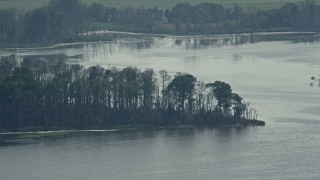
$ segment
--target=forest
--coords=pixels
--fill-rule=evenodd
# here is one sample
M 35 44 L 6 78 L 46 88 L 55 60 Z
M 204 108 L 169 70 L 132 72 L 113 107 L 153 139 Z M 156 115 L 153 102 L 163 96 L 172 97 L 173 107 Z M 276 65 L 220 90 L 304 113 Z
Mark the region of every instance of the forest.
M 257 121 L 258 112 L 254 109 L 237 94 L 233 92 L 229 84 L 219 81 L 208 83 L 198 81 L 193 75 L 185 73 L 177 73 L 173 76 L 165 70 L 157 72 L 151 69 L 141 70 L 134 67 L 128 67 L 121 69 L 114 67 L 106 69 L 100 66 L 94 66 L 86 68 L 78 64 L 52 63 L 26 58 L 21 62 L 14 61 L 12 57 L 1 57 L 0 62 L 0 129 L 8 131 L 20 131 L 26 129 L 44 130 L 61 129 L 77 129 L 110 128 L 123 125 L 147 125 L 152 126 L 203 125 L 221 126 L 226 125 L 264 125 L 263 121 Z
M 102 36 L 97 38 L 95 32 L 102 29 L 124 31 L 151 33 L 174 34 L 208 34 L 247 33 L 277 31 L 319 31 L 320 27 L 320 6 L 312 0 L 305 0 L 298 3 L 285 3 L 282 7 L 275 9 L 260 10 L 256 7 L 244 8 L 236 4 L 232 7 L 225 8 L 222 5 L 210 3 L 203 3 L 192 5 L 185 3 L 179 3 L 171 9 L 161 10 L 157 8 L 136 8 L 130 7 L 119 9 L 104 6 L 103 4 L 95 3 L 87 5 L 78 0 L 50 0 L 48 4 L 40 8 L 24 13 L 19 12 L 14 9 L 8 9 L 0 10 L 0 47 L 14 47 L 42 45 L 67 42 L 101 40 Z M 91 34 L 90 38 L 87 34 Z

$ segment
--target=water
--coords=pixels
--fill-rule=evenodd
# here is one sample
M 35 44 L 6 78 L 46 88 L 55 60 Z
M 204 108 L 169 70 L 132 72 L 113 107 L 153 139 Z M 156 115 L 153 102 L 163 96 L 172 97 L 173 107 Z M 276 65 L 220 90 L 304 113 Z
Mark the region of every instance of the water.
M 53 48 L 16 50 L 14 54 L 17 59 L 29 56 L 49 61 L 63 57 L 69 63 L 80 63 L 85 66 L 101 65 L 107 68 L 113 66 L 121 67 L 134 66 L 141 68 L 165 69 L 173 74 L 178 71 L 191 73 L 201 80 L 208 82 L 220 80 L 230 83 L 233 89 L 251 103 L 259 112 L 259 118 L 268 122 L 266 127 L 239 129 L 228 128 L 222 129 L 166 129 L 119 132 L 81 133 L 58 139 L 45 139 L 14 145 L 0 147 L 0 179 L 319 179 L 320 133 L 318 129 L 320 125 L 319 97 L 320 89 L 316 86 L 310 87 L 310 77 L 319 75 L 320 42 L 317 35 L 287 35 L 211 37 L 200 36 L 192 37 L 159 37 L 139 39 L 126 39 L 113 42 L 62 46 Z M 12 50 L 6 50 L 1 54 L 10 54 Z
M 46 179 L 50 180 L 61 179 L 75 179 L 79 180 L 94 179 L 132 179 L 136 180 L 147 179 L 241 179 L 320 179 L 319 170 L 319 132 L 316 126 L 298 126 L 290 124 L 269 126 L 262 128 L 232 129 L 178 129 L 118 132 L 79 134 L 60 139 L 41 140 L 35 144 L 0 147 L 1 160 L 0 179 Z

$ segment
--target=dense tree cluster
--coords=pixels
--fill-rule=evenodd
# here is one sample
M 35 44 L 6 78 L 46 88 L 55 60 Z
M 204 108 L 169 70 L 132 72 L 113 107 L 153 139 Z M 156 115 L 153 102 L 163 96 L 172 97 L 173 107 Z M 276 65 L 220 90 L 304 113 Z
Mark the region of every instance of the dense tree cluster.
M 26 13 L 22 15 L 18 14 L 19 13 L 12 9 L 4 10 L 0 10 L 0 41 L 4 43 L 32 43 L 57 42 L 74 38 L 81 32 L 82 32 L 87 25 L 86 24 L 88 18 L 85 12 L 87 10 L 85 6 L 77 0 L 51 0 L 48 6 L 42 7 Z
M 154 22 L 162 19 L 162 12 L 156 9 L 128 8 L 117 10 L 113 8 L 108 8 L 98 3 L 94 3 L 89 6 L 85 5 L 79 0 L 50 0 L 47 6 L 36 9 L 21 15 L 16 10 L 12 9 L 0 10 L 0 43 L 9 44 L 36 43 L 73 42 L 71 41 L 84 40 L 83 34 L 99 29 L 93 22 L 118 22 L 124 24 L 128 23 L 133 24 L 142 28 L 149 29 L 152 27 Z
M 193 75 L 182 73 L 178 73 L 172 78 L 166 70 L 159 71 L 158 74 L 151 69 L 142 71 L 132 67 L 121 69 L 115 68 L 107 69 L 97 66 L 85 68 L 78 64 L 70 65 L 62 63 L 50 64 L 38 60 L 26 59 L 20 63 L 15 62 L 9 57 L 3 57 L 0 61 L 0 129 L 4 129 L 16 131 L 22 128 L 38 127 L 43 129 L 66 128 L 103 128 L 121 125 L 147 124 L 151 126 L 189 124 L 202 124 L 221 125 L 240 124 L 249 119 L 256 119 L 257 114 L 255 110 L 249 107 L 238 94 L 233 93 L 229 84 L 218 81 L 207 84 L 197 81 Z
M 236 4 L 231 8 L 225 8 L 221 5 L 209 3 L 203 3 L 192 6 L 192 5 L 185 3 L 177 4 L 171 11 L 167 11 L 166 16 L 170 23 L 176 24 L 178 31 L 186 32 L 207 33 L 239 33 L 246 32 L 286 30 L 311 31 L 315 30 L 319 31 L 320 25 L 320 6 L 312 0 L 305 0 L 299 3 L 287 3 L 277 9 L 260 10 L 254 7 L 244 9 Z
M 125 31 L 136 30 L 147 32 L 168 33 L 187 33 L 204 34 L 227 33 L 235 33 L 265 31 L 319 31 L 320 25 L 320 6 L 312 0 L 305 0 L 300 3 L 287 3 L 277 9 L 260 10 L 254 7 L 245 9 L 236 4 L 231 8 L 226 8 L 220 5 L 211 3 L 203 3 L 192 5 L 185 3 L 179 3 L 170 10 L 163 11 L 156 8 L 151 9 L 135 8 L 129 7 L 122 9 L 110 8 L 98 3 L 94 3 L 88 6 L 84 4 L 79 0 L 50 0 L 47 6 L 42 7 L 23 14 L 19 13 L 13 9 L 0 10 L 0 41 L 3 46 L 7 44 L 36 43 L 46 43 L 79 41 L 84 40 L 83 34 L 87 32 L 93 32 L 98 29 L 103 27 L 109 29 L 113 29 L 116 24 L 119 30 Z M 138 28 L 136 29 L 128 29 L 128 24 Z

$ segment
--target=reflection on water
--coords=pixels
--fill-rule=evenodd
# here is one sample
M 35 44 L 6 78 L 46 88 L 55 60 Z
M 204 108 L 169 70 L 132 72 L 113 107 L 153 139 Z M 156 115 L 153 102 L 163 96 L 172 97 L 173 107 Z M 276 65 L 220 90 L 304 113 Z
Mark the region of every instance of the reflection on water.
M 51 48 L 40 48 L 18 49 L 0 49 L 0 56 L 4 56 L 15 55 L 16 60 L 20 61 L 26 57 L 30 57 L 51 62 L 55 62 L 57 58 L 74 63 L 79 63 L 96 59 L 107 58 L 115 54 L 133 51 L 135 52 L 151 48 L 170 47 L 179 47 L 189 49 L 206 49 L 214 47 L 233 46 L 248 44 L 271 41 L 288 41 L 294 43 L 307 42 L 312 43 L 320 41 L 320 35 L 313 33 L 279 33 L 281 34 L 273 33 L 267 33 L 263 34 L 224 35 L 210 36 L 149 36 L 138 35 L 133 37 L 118 38 L 117 40 L 110 42 L 84 43 L 74 44 L 69 44 L 54 46 Z

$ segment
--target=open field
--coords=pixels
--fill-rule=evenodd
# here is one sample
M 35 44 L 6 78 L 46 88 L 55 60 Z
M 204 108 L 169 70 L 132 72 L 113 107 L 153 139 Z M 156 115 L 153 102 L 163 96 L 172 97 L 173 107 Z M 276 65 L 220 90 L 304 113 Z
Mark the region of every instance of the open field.
M 236 3 L 240 4 L 244 7 L 257 7 L 258 9 L 262 9 L 275 8 L 280 6 L 283 4 L 290 2 L 299 2 L 302 0 L 270 0 L 266 1 L 262 0 L 196 0 L 140 0 L 81 0 L 86 3 L 90 4 L 94 2 L 98 2 L 110 7 L 114 7 L 121 8 L 130 6 L 137 7 L 143 7 L 147 8 L 152 7 L 150 8 L 157 7 L 163 9 L 171 8 L 180 2 L 185 2 L 193 4 L 204 2 L 210 2 L 219 4 L 223 4 L 225 7 L 229 7 Z M 15 8 L 22 11 L 25 11 L 39 7 L 40 7 L 48 3 L 49 0 L 0 0 L 0 9 L 11 8 Z M 315 0 L 316 2 L 320 4 L 320 0 Z

